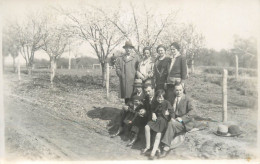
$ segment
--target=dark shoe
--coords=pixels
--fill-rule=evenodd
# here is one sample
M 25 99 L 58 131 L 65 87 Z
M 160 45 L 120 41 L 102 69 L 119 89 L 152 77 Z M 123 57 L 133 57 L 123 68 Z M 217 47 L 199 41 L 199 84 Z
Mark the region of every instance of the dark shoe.
M 161 155 L 161 150 L 159 148 L 156 152 L 156 155 L 159 159 Z
M 136 142 L 137 138 L 137 136 L 135 136 L 127 145 L 127 146 L 131 146 Z
M 119 135 L 121 132 L 119 129 L 115 134 L 114 134 L 109 137 L 113 138 Z
M 148 159 L 150 160 L 154 160 L 155 158 L 155 156 L 149 156 Z
M 163 158 L 167 156 L 169 154 L 170 150 L 168 151 L 163 150 L 160 156 L 159 157 L 159 158 Z

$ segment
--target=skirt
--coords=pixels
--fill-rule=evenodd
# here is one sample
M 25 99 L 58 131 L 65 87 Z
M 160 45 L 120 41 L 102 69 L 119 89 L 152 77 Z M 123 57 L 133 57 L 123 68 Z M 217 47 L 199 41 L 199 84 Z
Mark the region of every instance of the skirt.
M 165 118 L 161 117 L 157 117 L 157 120 L 155 121 L 149 121 L 147 125 L 154 131 L 158 133 L 161 133 L 165 131 L 167 127 L 168 123 L 168 122 Z

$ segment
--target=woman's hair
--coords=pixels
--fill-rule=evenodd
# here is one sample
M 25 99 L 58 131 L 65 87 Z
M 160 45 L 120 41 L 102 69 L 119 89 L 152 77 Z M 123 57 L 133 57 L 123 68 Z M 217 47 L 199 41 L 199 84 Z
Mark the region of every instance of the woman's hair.
M 160 46 L 159 44 L 156 50 L 157 54 L 158 53 L 158 49 L 161 48 L 163 48 L 166 52 L 166 47 L 164 45 L 160 44 Z
M 158 89 L 160 90 L 156 91 L 155 96 L 156 98 L 160 96 L 164 97 L 165 99 L 165 91 L 162 89 Z
M 175 42 L 173 42 L 170 46 L 170 47 L 173 46 L 179 51 L 180 51 L 180 47 L 179 43 Z
M 151 48 L 149 47 L 144 47 L 143 50 L 143 54 L 147 49 L 150 53 L 151 55 Z

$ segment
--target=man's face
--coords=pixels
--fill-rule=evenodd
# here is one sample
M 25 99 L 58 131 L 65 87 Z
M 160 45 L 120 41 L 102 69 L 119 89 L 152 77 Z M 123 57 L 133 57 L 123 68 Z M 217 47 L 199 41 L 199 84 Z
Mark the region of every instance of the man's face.
M 142 87 L 138 87 L 140 86 L 136 87 L 135 88 L 136 92 L 138 93 L 142 92 Z
M 132 48 L 130 47 L 125 47 L 125 49 L 126 55 L 130 55 Z
M 175 93 L 177 97 L 181 97 L 183 94 L 183 87 L 180 85 L 176 86 L 175 87 Z
M 134 102 L 133 102 L 135 106 L 137 106 L 141 104 L 141 101 L 139 100 L 134 100 Z
M 153 87 L 149 86 L 145 88 L 145 94 L 149 96 L 149 97 L 153 97 L 154 95 L 154 89 L 151 88 Z

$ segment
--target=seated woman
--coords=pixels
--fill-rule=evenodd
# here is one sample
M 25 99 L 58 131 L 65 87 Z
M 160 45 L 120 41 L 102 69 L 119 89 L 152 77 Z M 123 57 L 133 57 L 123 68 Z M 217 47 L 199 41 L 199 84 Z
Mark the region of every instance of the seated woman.
M 151 137 L 150 132 L 151 130 L 155 132 L 156 132 L 155 141 L 153 147 L 153 148 L 149 157 L 149 159 L 154 159 L 157 150 L 158 151 L 160 152 L 159 149 L 158 150 L 160 142 L 162 133 L 164 132 L 167 127 L 168 122 L 170 119 L 171 118 L 175 118 L 175 117 L 172 106 L 171 105 L 168 101 L 164 99 L 165 93 L 165 91 L 163 90 L 159 90 L 155 93 L 156 103 L 153 107 L 152 105 L 152 118 L 145 127 L 145 128 L 146 148 L 142 150 L 142 154 L 146 153 L 150 148 L 150 141 Z
M 153 80 L 153 70 L 154 64 L 151 58 L 151 52 L 150 47 L 145 47 L 143 50 L 143 60 L 139 63 L 136 74 L 138 79 L 141 79 L 143 83 L 143 84 L 148 80 Z

